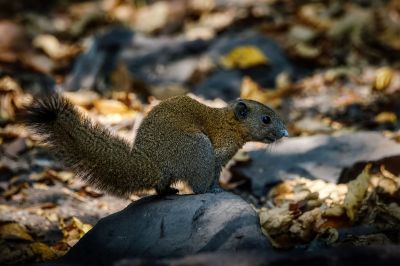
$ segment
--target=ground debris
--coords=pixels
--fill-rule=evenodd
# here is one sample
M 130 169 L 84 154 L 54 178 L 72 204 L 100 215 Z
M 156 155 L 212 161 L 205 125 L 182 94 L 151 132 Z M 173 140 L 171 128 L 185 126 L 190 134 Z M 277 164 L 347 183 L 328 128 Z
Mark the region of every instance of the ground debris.
M 372 225 L 376 228 L 385 227 L 388 231 L 388 224 L 394 230 L 399 230 L 400 216 L 400 208 L 398 204 L 400 187 L 400 178 L 390 173 L 382 167 L 378 173 L 370 173 L 371 165 L 367 165 L 361 174 L 355 179 L 346 184 L 335 184 L 319 180 L 310 180 L 301 178 L 285 181 L 272 189 L 267 197 L 267 207 L 263 207 L 259 211 L 261 225 L 269 238 L 273 240 L 274 245 L 279 248 L 286 248 L 308 243 L 322 237 L 329 240 L 329 245 L 338 245 L 342 241 L 349 241 L 349 237 L 353 228 L 358 228 L 363 225 Z M 377 244 L 382 241 L 382 237 L 368 236 L 372 233 L 366 233 L 359 235 L 355 241 L 361 243 L 372 242 Z M 349 233 L 339 238 L 338 232 L 345 228 Z M 375 230 L 374 233 L 380 232 Z

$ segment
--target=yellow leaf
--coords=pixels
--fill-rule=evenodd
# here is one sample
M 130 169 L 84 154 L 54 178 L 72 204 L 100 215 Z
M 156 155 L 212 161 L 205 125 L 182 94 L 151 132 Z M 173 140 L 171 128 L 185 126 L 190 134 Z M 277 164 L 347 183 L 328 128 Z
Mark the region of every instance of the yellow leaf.
M 11 239 L 15 240 L 16 239 L 20 240 L 33 241 L 33 239 L 27 231 L 25 227 L 16 223 L 7 223 L 0 226 L 0 238 L 3 239 Z
M 63 231 L 64 237 L 68 240 L 79 239 L 85 234 L 92 228 L 92 225 L 84 223 L 77 218 L 72 216 L 72 220 L 68 223 L 69 224 L 63 225 Z
M 85 234 L 90 230 L 92 229 L 92 225 L 88 224 L 83 224 L 81 229 L 83 233 L 84 234 Z
M 75 105 L 81 106 L 82 107 L 86 107 L 92 105 L 94 101 L 98 100 L 100 98 L 99 94 L 96 93 L 92 91 L 88 91 L 82 90 L 83 91 L 75 92 L 63 92 L 63 96 L 64 96 L 68 99 Z
M 344 200 L 343 206 L 345 209 L 347 215 L 351 221 L 354 221 L 356 217 L 356 213 L 367 192 L 371 176 L 369 172 L 372 164 L 368 164 L 364 169 L 362 173 L 354 180 L 350 181 L 348 184 L 348 191 Z
M 119 114 L 128 112 L 129 110 L 127 106 L 121 102 L 116 100 L 98 100 L 94 102 L 95 109 L 96 108 L 97 109 L 99 113 L 106 115 L 111 114 Z
M 61 171 L 57 173 L 57 177 L 64 182 L 66 182 L 73 178 L 74 177 L 74 173 L 73 173 L 69 171 Z
M 40 257 L 41 259 L 41 261 L 45 261 L 54 259 L 62 255 L 61 253 L 57 252 L 52 248 L 45 244 L 40 242 L 35 242 L 37 243 L 32 243 L 30 246 L 32 250 L 35 255 Z
M 395 123 L 397 120 L 397 115 L 395 113 L 391 112 L 381 112 L 374 118 L 375 122 L 380 123 Z
M 281 83 L 279 87 L 274 90 L 265 90 L 249 77 L 245 76 L 242 81 L 240 89 L 240 96 L 242 99 L 246 99 L 258 101 L 263 103 L 268 104 L 273 107 L 278 107 L 281 103 L 281 99 L 284 95 L 288 94 L 291 89 L 291 86 L 287 84 L 282 84 L 284 83 L 283 79 L 278 82 Z M 280 79 L 286 74 L 282 73 L 279 75 Z
M 72 218 L 72 223 L 73 223 L 75 228 L 79 230 L 80 236 L 81 237 L 86 233 L 92 228 L 92 225 L 89 224 L 85 224 L 77 218 L 75 217 Z
M 233 49 L 226 55 L 221 58 L 220 62 L 222 66 L 229 69 L 234 68 L 247 68 L 258 65 L 264 65 L 268 63 L 268 59 L 264 53 L 258 48 L 254 46 L 250 45 L 246 45 L 238 47 Z
M 390 85 L 394 75 L 394 72 L 392 68 L 388 67 L 382 67 L 377 70 L 376 73 L 375 82 L 374 80 L 373 88 L 377 90 L 382 90 L 386 89 Z

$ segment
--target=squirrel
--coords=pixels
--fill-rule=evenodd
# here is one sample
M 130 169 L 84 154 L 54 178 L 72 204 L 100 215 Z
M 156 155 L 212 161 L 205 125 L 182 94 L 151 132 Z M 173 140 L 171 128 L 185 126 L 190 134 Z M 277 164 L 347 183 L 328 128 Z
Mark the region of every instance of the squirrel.
M 134 143 L 130 144 L 125 140 L 113 134 L 109 130 L 94 122 L 84 115 L 68 100 L 56 92 L 51 96 L 40 97 L 27 106 L 23 115 L 24 123 L 47 144 L 53 152 L 83 180 L 99 189 L 116 196 L 127 197 L 133 193 L 155 188 L 157 194 L 174 194 L 179 191 L 169 186 L 179 181 L 186 181 L 192 188 L 194 193 L 217 193 L 223 191 L 218 182 L 222 168 L 247 141 L 255 141 L 270 143 L 289 135 L 284 123 L 272 109 L 256 101 L 239 99 L 233 101 L 223 108 L 211 108 L 187 96 L 177 96 L 164 100 L 152 109 L 144 119 L 138 130 Z

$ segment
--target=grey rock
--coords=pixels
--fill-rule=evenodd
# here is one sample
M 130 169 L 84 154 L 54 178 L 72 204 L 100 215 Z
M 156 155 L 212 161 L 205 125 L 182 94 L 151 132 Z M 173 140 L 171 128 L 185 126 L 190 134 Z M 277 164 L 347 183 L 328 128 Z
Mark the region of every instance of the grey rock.
M 201 266 L 209 265 L 222 266 L 226 265 L 235 266 L 271 265 L 278 266 L 305 265 L 312 266 L 316 265 L 341 266 L 366 265 L 364 266 L 387 265 L 398 265 L 400 259 L 400 255 L 398 251 L 399 245 L 389 245 L 387 246 L 351 247 L 333 248 L 309 252 L 304 252 L 304 250 L 284 251 L 278 252 L 274 251 L 262 252 L 224 252 L 200 254 L 172 260 L 151 260 L 137 259 L 120 261 L 114 266 L 145 266 L 149 265 L 178 266 Z
M 252 207 L 239 197 L 230 193 L 225 192 L 216 194 L 186 195 L 177 195 L 164 197 L 152 196 L 136 201 L 120 212 L 114 214 L 102 219 L 61 259 L 60 263 L 88 265 L 110 265 L 115 261 L 125 258 L 168 258 L 185 256 L 205 252 L 251 250 L 266 250 L 270 245 L 260 230 L 259 219 Z
M 250 179 L 253 193 L 259 196 L 263 196 L 267 187 L 280 181 L 300 175 L 307 178 L 314 179 L 318 178 L 333 182 L 337 182 L 343 170 L 359 162 L 364 162 L 373 161 L 392 156 L 400 155 L 400 144 L 386 138 L 379 132 L 353 132 L 336 136 L 324 135 L 316 135 L 308 137 L 295 137 L 284 140 L 280 143 L 273 146 L 270 151 L 257 149 L 250 145 L 247 149 L 252 159 L 251 163 L 247 165 L 236 166 L 231 169 L 235 174 L 239 174 Z

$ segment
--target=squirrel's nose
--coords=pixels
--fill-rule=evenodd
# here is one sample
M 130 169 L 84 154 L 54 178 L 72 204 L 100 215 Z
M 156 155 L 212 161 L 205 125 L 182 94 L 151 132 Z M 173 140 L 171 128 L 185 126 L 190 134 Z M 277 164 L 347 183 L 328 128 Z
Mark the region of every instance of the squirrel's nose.
M 282 129 L 281 131 L 280 129 L 280 133 L 281 137 L 288 137 L 289 135 L 288 131 L 286 129 Z

